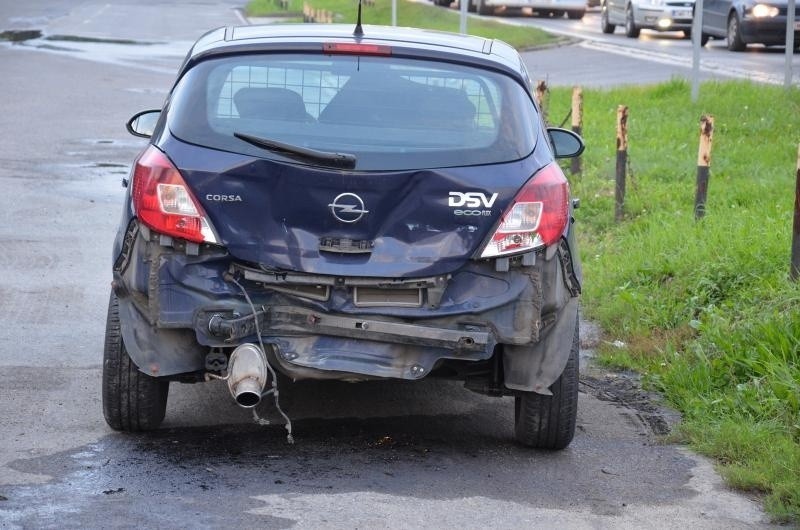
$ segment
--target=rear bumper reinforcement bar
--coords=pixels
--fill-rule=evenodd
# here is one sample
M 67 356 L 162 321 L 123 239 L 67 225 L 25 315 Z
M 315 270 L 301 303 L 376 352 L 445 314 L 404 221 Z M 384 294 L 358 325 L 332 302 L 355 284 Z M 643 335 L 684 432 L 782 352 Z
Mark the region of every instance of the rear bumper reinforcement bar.
M 380 320 L 330 315 L 307 309 L 287 306 L 277 306 L 268 308 L 259 308 L 256 315 L 236 316 L 216 311 L 203 311 L 198 314 L 198 325 L 212 335 L 233 344 L 255 333 L 255 318 L 259 319 L 259 327 L 263 336 L 301 335 L 315 334 L 345 337 L 364 340 L 445 348 L 458 351 L 484 351 L 494 346 L 491 334 L 485 331 L 440 328 Z

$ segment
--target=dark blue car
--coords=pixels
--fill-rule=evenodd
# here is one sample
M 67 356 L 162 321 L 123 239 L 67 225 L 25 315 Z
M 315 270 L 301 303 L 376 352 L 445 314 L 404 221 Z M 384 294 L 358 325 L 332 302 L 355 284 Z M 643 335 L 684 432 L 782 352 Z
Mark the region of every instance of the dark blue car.
M 567 446 L 574 435 L 578 386 L 578 299 L 582 283 L 568 184 L 555 158 L 580 155 L 584 143 L 572 131 L 545 128 L 532 97 L 528 75 L 517 51 L 497 40 L 408 29 L 335 25 L 269 25 L 217 29 L 200 38 L 186 57 L 162 110 L 139 113 L 127 124 L 131 133 L 151 139 L 133 166 L 113 255 L 113 281 L 104 354 L 103 403 L 106 420 L 113 429 L 132 431 L 156 428 L 164 418 L 169 383 L 224 379 L 240 406 L 253 407 L 285 381 L 308 379 L 347 380 L 457 378 L 469 389 L 492 396 L 516 396 L 516 439 L 528 446 L 557 449 Z
M 701 44 L 705 45 L 711 37 L 723 39 L 727 39 L 727 48 L 732 51 L 744 51 L 748 44 L 757 44 L 785 46 L 787 22 L 794 32 L 794 41 L 795 51 L 800 45 L 800 10 L 797 10 L 794 20 L 788 20 L 788 0 L 704 0 Z

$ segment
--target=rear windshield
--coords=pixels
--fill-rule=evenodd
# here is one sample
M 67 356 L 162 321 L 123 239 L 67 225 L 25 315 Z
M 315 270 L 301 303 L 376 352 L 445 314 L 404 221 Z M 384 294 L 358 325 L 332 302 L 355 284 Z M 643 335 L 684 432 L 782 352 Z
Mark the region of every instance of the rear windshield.
M 527 157 L 535 146 L 537 116 L 525 89 L 509 77 L 492 71 L 443 62 L 386 57 L 332 56 L 309 54 L 267 54 L 211 59 L 198 64 L 181 79 L 173 94 L 168 121 L 171 133 L 183 141 L 223 150 L 286 161 L 282 155 L 253 145 L 233 136 L 235 132 L 314 150 L 355 155 L 357 170 L 407 170 L 507 162 Z

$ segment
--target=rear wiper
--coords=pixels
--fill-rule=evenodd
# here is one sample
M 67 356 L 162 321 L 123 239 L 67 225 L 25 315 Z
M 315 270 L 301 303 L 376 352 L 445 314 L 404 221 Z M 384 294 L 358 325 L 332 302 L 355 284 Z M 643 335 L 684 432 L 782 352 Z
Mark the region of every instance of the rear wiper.
M 344 169 L 351 169 L 355 168 L 357 159 L 353 154 L 322 151 L 293 145 L 238 132 L 233 132 L 235 137 L 258 147 L 266 149 L 300 161 L 309 162 L 317 162 L 326 166 Z

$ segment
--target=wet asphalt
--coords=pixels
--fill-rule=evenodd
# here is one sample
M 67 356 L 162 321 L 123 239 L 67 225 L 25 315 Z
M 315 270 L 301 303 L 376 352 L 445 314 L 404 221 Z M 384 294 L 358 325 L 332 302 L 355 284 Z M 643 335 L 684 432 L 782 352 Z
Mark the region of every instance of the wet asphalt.
M 269 402 L 257 409 L 272 424 L 258 425 L 250 413 L 234 405 L 223 383 L 172 385 L 164 428 L 149 434 L 114 433 L 104 423 L 99 399 L 104 321 L 110 280 L 110 251 L 123 194 L 120 182 L 144 141 L 126 135 L 123 123 L 141 109 L 160 107 L 182 53 L 210 25 L 239 23 L 232 6 L 208 2 L 32 2 L 0 8 L 1 29 L 35 27 L 49 34 L 146 41 L 151 45 L 63 42 L 54 50 L 51 42 L 0 43 L 0 132 L 0 315 L 0 528 L 321 528 L 418 528 L 539 527 L 600 528 L 750 528 L 769 525 L 755 500 L 727 491 L 709 463 L 660 438 L 671 417 L 628 388 L 629 379 L 599 370 L 587 371 L 581 393 L 577 435 L 569 449 L 553 453 L 527 450 L 513 443 L 513 400 L 474 395 L 453 382 L 389 383 L 302 383 L 281 390 L 281 403 L 293 421 L 294 445 L 286 442 L 286 431 Z M 584 345 L 591 346 L 598 338 L 586 335 Z

